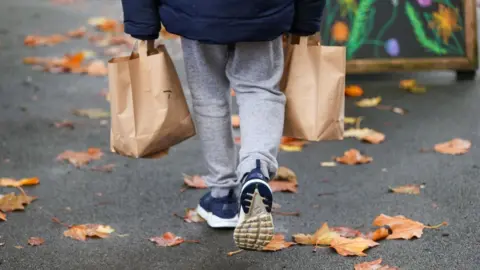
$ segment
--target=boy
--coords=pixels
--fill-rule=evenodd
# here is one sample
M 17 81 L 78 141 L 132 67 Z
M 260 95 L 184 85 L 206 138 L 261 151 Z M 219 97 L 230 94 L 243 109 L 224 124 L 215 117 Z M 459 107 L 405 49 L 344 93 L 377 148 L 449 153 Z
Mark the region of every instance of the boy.
M 283 72 L 282 34 L 289 32 L 296 35 L 310 36 L 319 31 L 324 0 L 122 0 L 124 14 L 125 32 L 138 39 L 152 41 L 158 38 L 161 22 L 169 32 L 182 36 L 182 45 L 189 87 L 192 95 L 196 126 L 209 172 L 205 179 L 211 191 L 201 198 L 197 210 L 212 228 L 235 227 L 234 240 L 238 247 L 244 249 L 262 250 L 272 238 L 274 229 L 271 213 L 272 201 L 272 192 L 267 182 L 276 174 L 278 164 L 276 158 L 283 129 L 285 98 L 278 86 Z M 230 109 L 230 88 L 235 89 L 241 122 L 241 145 L 238 164 L 232 135 Z

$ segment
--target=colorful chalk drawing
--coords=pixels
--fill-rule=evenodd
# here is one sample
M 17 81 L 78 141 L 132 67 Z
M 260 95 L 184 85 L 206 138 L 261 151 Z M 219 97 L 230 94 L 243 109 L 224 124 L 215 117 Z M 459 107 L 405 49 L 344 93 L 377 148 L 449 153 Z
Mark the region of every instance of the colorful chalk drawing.
M 382 1 L 383 5 L 385 0 L 326 0 L 326 10 L 323 20 L 322 41 L 328 45 L 343 45 L 347 47 L 347 59 L 353 59 L 358 51 L 365 46 L 373 46 L 374 57 L 380 57 L 380 53 L 393 57 L 401 57 L 402 46 L 400 36 L 403 32 L 396 30 L 394 37 L 390 31 L 389 37 L 385 35 L 399 17 L 400 12 L 404 13 L 402 25 L 409 27 L 408 31 L 413 33 L 418 44 L 426 51 L 438 56 L 446 55 L 453 56 L 465 55 L 464 48 L 459 40 L 464 39 L 463 18 L 459 11 L 460 7 L 454 5 L 451 0 L 390 0 L 389 2 L 392 6 L 391 13 L 387 21 L 376 21 L 378 16 L 375 3 Z M 375 24 L 381 24 L 381 27 L 377 25 L 374 32 Z

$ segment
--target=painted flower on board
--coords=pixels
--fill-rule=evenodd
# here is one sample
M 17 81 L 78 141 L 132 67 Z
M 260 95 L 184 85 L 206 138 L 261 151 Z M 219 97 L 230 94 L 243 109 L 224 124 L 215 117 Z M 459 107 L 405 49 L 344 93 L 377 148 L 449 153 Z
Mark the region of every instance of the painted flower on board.
M 334 23 L 331 30 L 331 34 L 333 38 L 336 42 L 342 43 L 347 41 L 349 36 L 349 27 L 346 23 L 341 21 L 338 21 Z
M 400 53 L 400 46 L 397 39 L 393 38 L 386 40 L 384 47 L 385 47 L 385 51 L 391 56 L 398 56 Z
M 427 7 L 432 5 L 432 0 L 417 0 L 418 4 L 422 7 Z
M 462 29 L 458 21 L 458 9 L 453 9 L 440 4 L 438 10 L 432 14 L 433 16 L 432 21 L 429 22 L 429 26 L 437 31 L 439 36 L 440 36 L 445 44 L 448 44 L 449 40 L 453 33 Z

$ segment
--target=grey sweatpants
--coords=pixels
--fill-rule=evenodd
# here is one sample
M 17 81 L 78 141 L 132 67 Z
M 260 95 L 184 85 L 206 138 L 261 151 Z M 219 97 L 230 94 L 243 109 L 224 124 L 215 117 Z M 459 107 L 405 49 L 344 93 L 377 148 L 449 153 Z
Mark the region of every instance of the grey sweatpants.
M 276 158 L 283 129 L 285 102 L 285 97 L 278 87 L 283 71 L 283 51 L 281 38 L 266 42 L 257 42 L 239 43 L 232 45 L 220 45 L 206 44 L 183 38 L 182 43 L 188 83 L 193 99 L 193 111 L 198 135 L 201 141 L 205 160 L 208 167 L 207 184 L 211 190 L 214 197 L 226 196 L 230 190 L 239 187 L 242 176 L 254 169 L 257 158 L 261 161 L 262 170 L 265 175 L 271 177 L 276 173 L 278 165 Z M 232 134 L 231 119 L 231 103 L 230 88 L 235 89 L 241 124 L 241 146 L 238 163 Z

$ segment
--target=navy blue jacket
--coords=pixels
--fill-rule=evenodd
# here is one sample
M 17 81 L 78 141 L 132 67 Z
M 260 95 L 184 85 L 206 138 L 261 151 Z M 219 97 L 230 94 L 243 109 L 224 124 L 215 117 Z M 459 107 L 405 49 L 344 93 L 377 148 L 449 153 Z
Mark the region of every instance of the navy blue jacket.
M 138 39 L 149 40 L 158 38 L 162 23 L 169 32 L 191 39 L 207 43 L 226 44 L 240 42 L 263 41 L 272 40 L 287 32 L 302 35 L 311 35 L 320 30 L 320 25 L 323 9 L 325 5 L 325 0 L 122 0 L 124 15 L 125 32 Z

